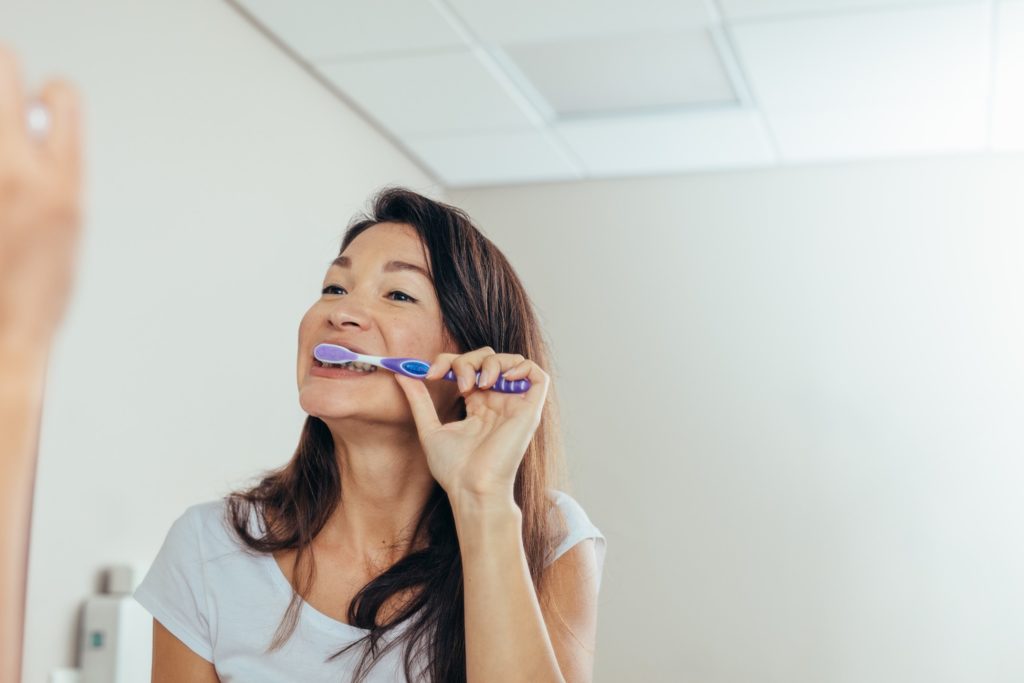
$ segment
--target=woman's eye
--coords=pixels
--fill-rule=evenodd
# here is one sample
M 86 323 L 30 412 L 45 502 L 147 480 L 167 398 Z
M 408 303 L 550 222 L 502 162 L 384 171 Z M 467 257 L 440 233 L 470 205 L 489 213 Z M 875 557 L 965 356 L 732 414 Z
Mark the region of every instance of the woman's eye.
M 405 299 L 398 299 L 401 301 L 407 301 L 415 303 L 417 300 L 406 294 L 398 290 L 396 290 L 389 293 L 389 296 L 395 294 L 405 297 Z
M 334 285 L 329 285 L 325 287 L 324 287 L 322 291 L 322 294 L 334 293 L 328 290 L 337 289 L 344 291 L 341 287 Z

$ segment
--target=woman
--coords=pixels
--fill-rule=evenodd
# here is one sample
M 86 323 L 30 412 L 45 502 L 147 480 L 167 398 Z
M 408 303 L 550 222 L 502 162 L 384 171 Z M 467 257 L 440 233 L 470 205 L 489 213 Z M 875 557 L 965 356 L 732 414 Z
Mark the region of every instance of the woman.
M 396 187 L 378 194 L 371 214 L 348 228 L 339 255 L 327 271 L 321 296 L 304 316 L 299 327 L 298 382 L 300 404 L 308 415 L 294 458 L 250 489 L 189 508 L 173 525 L 154 565 L 134 596 L 155 616 L 153 682 L 240 681 L 590 681 L 593 663 L 597 598 L 605 539 L 574 500 L 550 485 L 560 459 L 546 348 L 522 284 L 503 256 L 458 209 Z M 433 363 L 424 382 L 381 371 L 324 369 L 312 356 L 315 345 L 333 342 L 370 355 L 424 358 Z M 488 391 L 500 373 L 509 379 L 528 379 L 532 386 L 524 395 Z M 453 369 L 459 384 L 437 380 Z

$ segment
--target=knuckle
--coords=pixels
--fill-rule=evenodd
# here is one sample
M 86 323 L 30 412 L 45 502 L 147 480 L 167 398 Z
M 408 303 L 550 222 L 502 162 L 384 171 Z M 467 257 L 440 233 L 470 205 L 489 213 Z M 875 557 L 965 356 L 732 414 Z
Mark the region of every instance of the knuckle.
M 0 69 L 15 72 L 17 71 L 19 66 L 18 61 L 12 49 L 5 46 L 0 45 Z
M 54 102 L 64 105 L 73 105 L 79 101 L 80 95 L 77 87 L 68 79 L 62 77 L 58 77 L 48 81 L 43 88 L 43 93 Z
M 52 209 L 52 216 L 54 220 L 62 224 L 69 224 L 76 223 L 81 220 L 81 206 L 76 202 L 66 196 L 54 202 Z
M 4 167 L 0 166 L 0 198 L 5 205 L 11 203 L 14 198 L 18 195 L 21 184 L 20 178 L 8 170 Z

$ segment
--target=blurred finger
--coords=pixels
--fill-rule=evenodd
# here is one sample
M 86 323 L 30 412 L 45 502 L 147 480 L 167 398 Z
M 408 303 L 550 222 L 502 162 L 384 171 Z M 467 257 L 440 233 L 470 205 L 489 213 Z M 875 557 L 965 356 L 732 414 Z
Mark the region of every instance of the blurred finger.
M 46 83 L 38 99 L 49 109 L 51 118 L 50 131 L 43 145 L 47 153 L 60 169 L 64 171 L 66 178 L 76 187 L 81 181 L 81 103 L 77 89 L 70 83 L 62 79 L 58 79 Z
M 19 74 L 18 64 L 12 51 L 0 45 L 0 146 L 8 145 L 26 134 L 26 108 L 24 92 Z

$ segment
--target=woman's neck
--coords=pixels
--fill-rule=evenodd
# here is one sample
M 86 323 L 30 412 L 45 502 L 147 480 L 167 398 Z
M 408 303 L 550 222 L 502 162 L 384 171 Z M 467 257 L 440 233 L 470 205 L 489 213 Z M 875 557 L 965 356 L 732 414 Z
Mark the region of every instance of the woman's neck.
M 393 429 L 386 434 L 373 430 L 332 428 L 341 481 L 341 498 L 339 504 L 317 538 L 317 545 L 331 553 L 337 552 L 344 557 L 361 559 L 372 564 L 388 566 L 406 554 L 414 546 L 412 535 L 421 512 L 436 484 L 430 472 L 416 431 L 396 433 Z

